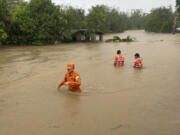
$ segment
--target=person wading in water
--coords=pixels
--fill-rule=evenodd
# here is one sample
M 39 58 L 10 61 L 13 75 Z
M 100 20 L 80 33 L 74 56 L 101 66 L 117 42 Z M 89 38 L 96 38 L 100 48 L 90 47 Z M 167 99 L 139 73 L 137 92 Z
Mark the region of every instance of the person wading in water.
M 75 67 L 75 65 L 73 64 L 68 64 L 67 67 L 67 74 L 66 72 L 64 80 L 59 83 L 58 88 L 59 88 L 64 85 L 68 85 L 69 90 L 73 92 L 81 92 L 81 91 L 80 87 L 81 83 L 80 77 L 78 73 L 74 71 Z
M 115 56 L 114 65 L 114 66 L 118 67 L 119 66 L 123 66 L 124 64 L 124 57 L 121 53 L 121 50 L 117 50 L 117 55 Z

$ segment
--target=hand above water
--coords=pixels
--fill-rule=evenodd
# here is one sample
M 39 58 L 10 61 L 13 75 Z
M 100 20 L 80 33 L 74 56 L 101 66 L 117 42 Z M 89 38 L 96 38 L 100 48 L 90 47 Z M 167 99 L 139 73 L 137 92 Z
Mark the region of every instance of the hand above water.
M 65 81 L 65 85 L 68 85 L 69 84 L 68 80 L 66 83 Z

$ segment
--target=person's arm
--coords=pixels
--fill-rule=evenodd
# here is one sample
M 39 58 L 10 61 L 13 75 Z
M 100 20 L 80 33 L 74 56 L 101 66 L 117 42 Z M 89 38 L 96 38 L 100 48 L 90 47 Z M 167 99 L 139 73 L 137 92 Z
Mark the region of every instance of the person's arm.
M 138 67 L 141 68 L 142 68 L 142 63 L 139 63 Z
M 67 82 L 66 75 L 63 81 L 62 81 L 58 84 L 58 88 L 65 84 Z
M 135 62 L 135 67 L 137 68 L 141 68 L 142 66 L 142 62 L 143 61 L 139 60 Z

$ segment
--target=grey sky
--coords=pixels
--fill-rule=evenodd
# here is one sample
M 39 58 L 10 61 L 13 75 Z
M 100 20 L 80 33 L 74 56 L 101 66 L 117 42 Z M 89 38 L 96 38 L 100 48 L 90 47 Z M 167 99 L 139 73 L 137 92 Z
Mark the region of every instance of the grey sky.
M 111 7 L 115 7 L 118 8 L 122 11 L 130 11 L 132 9 L 142 9 L 143 11 L 148 12 L 153 8 L 160 7 L 160 6 L 164 6 L 168 7 L 170 4 L 173 8 L 174 10 L 175 2 L 177 0 L 52 0 L 53 3 L 60 5 L 70 5 L 76 7 L 85 9 L 86 11 L 92 6 L 99 4 L 103 4 Z

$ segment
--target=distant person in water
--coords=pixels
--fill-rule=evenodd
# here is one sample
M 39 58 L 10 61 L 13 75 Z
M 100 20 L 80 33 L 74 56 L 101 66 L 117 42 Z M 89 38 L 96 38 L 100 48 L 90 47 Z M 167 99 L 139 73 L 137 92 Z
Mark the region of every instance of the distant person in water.
M 123 66 L 124 64 L 124 57 L 121 53 L 121 50 L 117 50 L 117 55 L 115 56 L 114 65 L 115 66 Z
M 68 64 L 67 67 L 67 74 L 66 72 L 65 77 L 63 81 L 59 83 L 58 88 L 59 88 L 63 85 L 68 85 L 69 90 L 73 92 L 81 92 L 80 86 L 81 84 L 80 77 L 78 73 L 74 72 L 75 65 L 73 64 Z
M 133 56 L 135 57 L 134 68 L 142 68 L 143 67 L 142 58 L 141 58 L 139 53 L 137 53 Z

